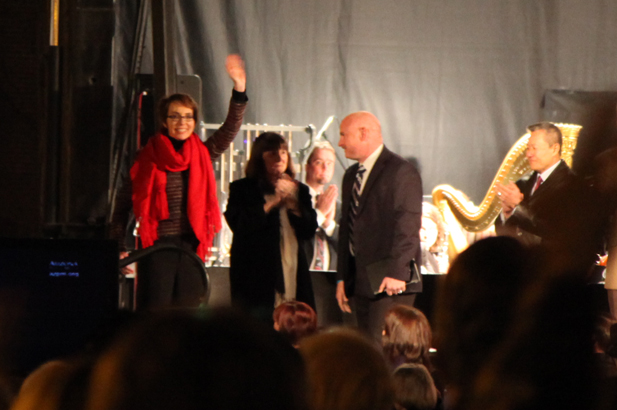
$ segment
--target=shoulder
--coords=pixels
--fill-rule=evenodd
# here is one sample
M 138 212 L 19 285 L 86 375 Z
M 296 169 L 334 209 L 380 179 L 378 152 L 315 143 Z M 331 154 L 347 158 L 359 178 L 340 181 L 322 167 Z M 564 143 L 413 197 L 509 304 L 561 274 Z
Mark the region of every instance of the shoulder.
M 401 156 L 391 151 L 384 146 L 383 151 L 379 159 L 384 161 L 384 166 L 392 168 L 396 173 L 400 173 L 402 175 L 419 176 L 419 172 L 414 164 L 409 161 Z
M 352 176 L 356 174 L 359 166 L 358 163 L 355 163 L 347 168 L 344 175 L 345 178 Z
M 535 171 L 531 173 L 522 177 L 516 181 L 516 185 L 520 188 L 521 188 L 532 182 L 535 182 L 535 177 L 536 173 Z
M 563 160 L 560 163 L 551 174 L 547 180 L 548 183 L 551 179 L 555 182 L 565 183 L 570 184 L 579 184 L 583 182 L 570 168 Z
M 310 194 L 310 190 L 308 186 L 308 185 L 305 184 L 299 181 L 298 182 L 298 189 L 302 192 L 304 193 L 305 192 L 308 194 Z
M 257 180 L 253 178 L 249 178 L 245 177 L 246 178 L 239 179 L 234 181 L 230 183 L 230 189 L 247 189 L 258 186 L 258 184 Z

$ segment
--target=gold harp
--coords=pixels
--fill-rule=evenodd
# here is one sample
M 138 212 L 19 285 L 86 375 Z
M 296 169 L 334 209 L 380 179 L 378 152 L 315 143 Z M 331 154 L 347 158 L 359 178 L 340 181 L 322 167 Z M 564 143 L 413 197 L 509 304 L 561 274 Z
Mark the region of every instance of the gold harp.
M 449 185 L 438 185 L 432 192 L 433 202 L 439 209 L 444 217 L 449 210 L 465 230 L 469 232 L 482 232 L 491 226 L 501 211 L 501 205 L 496 195 L 495 188 L 496 183 L 507 183 L 511 181 L 516 181 L 526 174 L 531 171 L 525 156 L 525 151 L 530 134 L 526 133 L 515 143 L 506 156 L 499 169 L 481 204 L 473 210 L 467 205 L 468 201 L 464 198 L 462 193 Z M 557 123 L 556 126 L 561 130 L 563 138 L 561 158 L 571 167 L 573 154 L 576 147 L 578 135 L 582 127 L 578 125 Z

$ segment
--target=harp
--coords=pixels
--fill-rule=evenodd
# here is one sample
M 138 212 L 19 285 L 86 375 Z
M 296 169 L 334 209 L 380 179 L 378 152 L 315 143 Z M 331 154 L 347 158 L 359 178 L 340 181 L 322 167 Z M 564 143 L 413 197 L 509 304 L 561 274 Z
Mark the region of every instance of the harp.
M 526 132 L 513 146 L 508 152 L 490 186 L 481 204 L 477 207 L 468 205 L 468 201 L 461 192 L 449 185 L 438 185 L 432 192 L 433 201 L 447 221 L 447 214 L 451 213 L 466 232 L 480 232 L 490 228 L 501 211 L 501 205 L 496 195 L 495 187 L 497 183 L 507 183 L 511 181 L 516 181 L 531 171 L 525 155 L 525 151 L 530 134 Z M 557 123 L 556 126 L 561 130 L 563 138 L 561 158 L 571 167 L 573 154 L 576 147 L 578 135 L 582 127 L 580 125 Z M 459 247 L 454 247 L 460 252 Z

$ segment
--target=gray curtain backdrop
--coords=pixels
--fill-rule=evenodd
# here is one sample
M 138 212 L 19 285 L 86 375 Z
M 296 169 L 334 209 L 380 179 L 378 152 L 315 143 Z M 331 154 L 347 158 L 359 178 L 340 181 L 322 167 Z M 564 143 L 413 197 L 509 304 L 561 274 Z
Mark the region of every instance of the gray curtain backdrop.
M 613 0 L 222 0 L 183 1 L 177 2 L 177 65 L 179 74 L 198 74 L 203 80 L 204 110 L 207 122 L 222 122 L 232 86 L 224 71 L 224 60 L 228 53 L 240 53 L 246 62 L 250 103 L 245 122 L 321 126 L 328 116 L 336 115 L 339 121 L 352 111 L 371 110 L 381 121 L 386 146 L 404 157 L 415 157 L 419 161 L 426 195 L 438 184 L 450 184 L 468 194 L 477 203 L 482 199 L 508 149 L 525 131 L 525 126 L 542 119 L 540 104 L 545 90 L 556 89 L 617 91 L 617 2 Z M 327 135 L 332 141 L 338 142 L 338 122 L 334 122 Z M 337 165 L 338 182 L 344 169 Z

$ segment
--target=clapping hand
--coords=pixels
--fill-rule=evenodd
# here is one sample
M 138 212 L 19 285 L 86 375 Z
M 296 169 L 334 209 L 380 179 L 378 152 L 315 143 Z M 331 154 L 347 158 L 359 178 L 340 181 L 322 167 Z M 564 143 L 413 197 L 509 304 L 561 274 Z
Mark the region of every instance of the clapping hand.
M 274 190 L 277 196 L 281 198 L 282 201 L 287 201 L 292 199 L 296 199 L 298 191 L 298 182 L 293 180 L 290 176 L 286 174 L 282 174 L 280 178 L 276 180 L 276 184 L 274 186 Z
M 323 213 L 326 219 L 322 226 L 323 228 L 327 228 L 330 224 L 334 220 L 336 211 L 336 200 L 338 196 L 338 189 L 336 185 L 330 185 L 322 194 L 317 197 L 316 204 L 316 208 Z
M 510 216 L 516 206 L 523 200 L 524 196 L 520 191 L 517 185 L 512 182 L 510 182 L 506 185 L 498 183 L 496 186 L 497 195 L 501 203 L 504 215 L 506 218 Z

